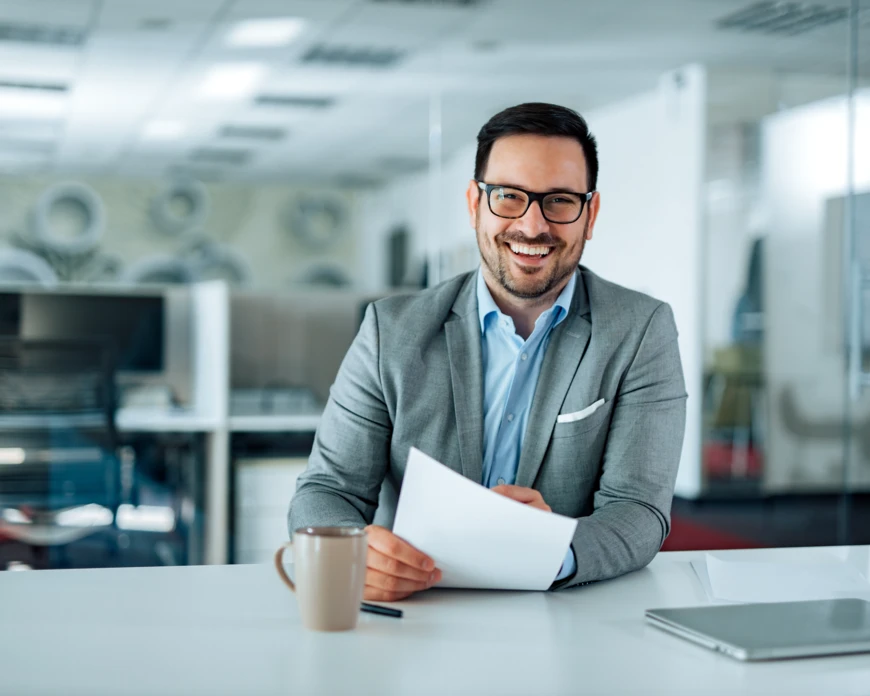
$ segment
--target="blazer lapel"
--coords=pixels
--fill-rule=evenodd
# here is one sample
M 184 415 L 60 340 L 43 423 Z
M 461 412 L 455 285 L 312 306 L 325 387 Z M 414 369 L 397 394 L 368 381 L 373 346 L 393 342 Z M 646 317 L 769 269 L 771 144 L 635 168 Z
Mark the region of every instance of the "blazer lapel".
M 569 314 L 552 332 L 543 362 L 535 391 L 524 438 L 517 474 L 516 484 L 525 487 L 532 487 L 542 463 L 560 409 L 591 337 L 591 324 L 589 320 L 589 305 L 582 274 L 578 274 L 577 285 Z
M 479 484 L 482 478 L 483 454 L 483 373 L 480 329 L 475 290 L 476 275 L 472 274 L 458 295 L 453 308 L 454 315 L 445 325 L 453 396 L 463 475 Z

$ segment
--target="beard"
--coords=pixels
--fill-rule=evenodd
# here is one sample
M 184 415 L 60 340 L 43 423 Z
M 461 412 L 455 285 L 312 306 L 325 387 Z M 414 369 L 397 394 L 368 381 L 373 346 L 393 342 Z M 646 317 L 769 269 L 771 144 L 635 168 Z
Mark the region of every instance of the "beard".
M 561 239 L 548 235 L 540 235 L 531 239 L 527 238 L 519 232 L 510 230 L 497 234 L 492 242 L 488 242 L 480 227 L 479 218 L 476 227 L 477 238 L 481 259 L 500 286 L 513 296 L 522 299 L 538 299 L 545 296 L 558 286 L 577 269 L 583 254 L 589 223 L 588 218 L 585 224 L 582 237 L 570 247 Z M 549 253 L 552 258 L 545 267 L 522 267 L 512 262 L 512 253 L 506 244 L 511 242 L 532 246 L 539 245 L 553 247 Z

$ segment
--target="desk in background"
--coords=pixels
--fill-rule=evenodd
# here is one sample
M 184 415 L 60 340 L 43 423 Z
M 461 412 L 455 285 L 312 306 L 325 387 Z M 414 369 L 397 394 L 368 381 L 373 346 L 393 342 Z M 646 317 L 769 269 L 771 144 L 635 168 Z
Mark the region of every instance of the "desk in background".
M 432 591 L 402 603 L 406 618 L 399 620 L 363 614 L 356 633 L 312 634 L 301 627 L 295 600 L 267 565 L 54 571 L 0 574 L 0 664 L 3 693 L 22 695 L 50 693 L 126 696 L 141 694 L 296 694 L 315 695 L 536 694 L 660 694 L 670 696 L 709 694 L 867 695 L 870 684 L 870 654 L 766 663 L 741 663 L 645 625 L 643 611 L 651 607 L 702 605 L 710 603 L 689 563 L 699 552 L 660 553 L 648 568 L 616 579 L 555 593 Z M 747 560 L 803 560 L 844 554 L 870 574 L 870 546 L 833 549 L 777 549 L 719 552 L 726 556 Z

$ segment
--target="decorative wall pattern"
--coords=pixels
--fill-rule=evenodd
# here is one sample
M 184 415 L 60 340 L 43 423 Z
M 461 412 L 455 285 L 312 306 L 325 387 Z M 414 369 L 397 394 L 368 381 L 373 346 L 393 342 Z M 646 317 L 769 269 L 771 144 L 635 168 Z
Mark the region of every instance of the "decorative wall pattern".
M 296 287 L 301 284 L 355 284 L 357 272 L 356 196 L 353 191 L 262 185 L 98 179 L 67 180 L 0 178 L 0 281 L 21 282 L 31 279 L 50 285 L 52 272 L 58 282 L 85 283 L 178 283 L 223 277 L 233 285 L 275 289 Z

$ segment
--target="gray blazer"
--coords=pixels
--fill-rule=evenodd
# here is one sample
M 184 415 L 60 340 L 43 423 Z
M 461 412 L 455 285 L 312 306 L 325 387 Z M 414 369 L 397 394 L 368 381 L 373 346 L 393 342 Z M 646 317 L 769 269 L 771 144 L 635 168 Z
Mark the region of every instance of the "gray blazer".
M 650 563 L 669 533 L 671 503 L 684 432 L 686 395 L 672 311 L 667 304 L 606 281 L 580 265 L 570 313 L 552 332 L 532 403 L 515 484 L 539 490 L 554 512 L 579 519 L 573 543 L 578 569 L 561 587 L 614 577 Z M 474 273 L 468 273 L 413 295 L 388 297 L 371 304 L 332 387 L 306 471 L 300 476 L 289 512 L 289 529 L 320 525 L 365 525 L 374 522 L 391 528 L 410 446 L 415 446 L 473 481 L 482 481 L 483 441 L 483 382 L 481 340 Z M 557 423 L 557 416 L 582 410 L 602 398 L 607 401 L 587 419 Z

